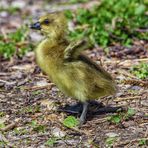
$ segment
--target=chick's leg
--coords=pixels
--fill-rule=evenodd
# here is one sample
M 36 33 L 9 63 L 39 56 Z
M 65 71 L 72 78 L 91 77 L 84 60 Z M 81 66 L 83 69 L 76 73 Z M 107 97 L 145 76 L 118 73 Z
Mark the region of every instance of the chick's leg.
M 81 125 L 85 122 L 88 109 L 88 107 L 89 103 L 87 102 L 83 102 L 83 110 L 80 117 L 80 125 Z

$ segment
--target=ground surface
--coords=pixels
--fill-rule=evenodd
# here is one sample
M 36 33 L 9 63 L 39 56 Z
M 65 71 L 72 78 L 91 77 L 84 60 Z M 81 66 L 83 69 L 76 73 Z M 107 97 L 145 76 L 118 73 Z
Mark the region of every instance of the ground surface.
M 63 119 L 67 116 L 65 113 L 59 113 L 56 111 L 58 106 L 59 106 L 74 102 L 74 100 L 63 95 L 50 80 L 46 76 L 42 74 L 40 70 L 35 63 L 34 53 L 30 52 L 21 59 L 14 57 L 9 61 L 2 58 L 0 62 L 0 123 L 5 125 L 0 131 L 0 145 L 5 145 L 5 147 L 29 148 L 54 147 L 109 147 L 113 144 L 113 147 L 140 147 L 139 145 L 142 139 L 147 139 L 148 135 L 148 93 L 147 89 L 148 85 L 148 81 L 138 79 L 133 75 L 129 71 L 132 66 L 142 61 L 148 62 L 148 52 L 145 50 L 148 46 L 145 41 L 138 41 L 130 48 L 121 47 L 117 46 L 111 47 L 111 51 L 109 55 L 106 55 L 103 49 L 99 48 L 86 52 L 87 55 L 94 60 L 102 64 L 105 69 L 111 72 L 117 83 L 119 89 L 117 95 L 112 99 L 108 100 L 104 98 L 100 100 L 106 104 L 109 104 L 113 106 L 120 106 L 120 105 L 132 108 L 135 110 L 135 115 L 128 119 L 124 120 L 117 124 L 111 123 L 108 119 L 112 114 L 98 115 L 88 120 L 86 124 L 79 129 L 70 129 L 65 127 L 62 123 Z M 7 33 L 13 28 L 21 26 L 23 18 L 19 17 L 26 13 L 36 15 L 35 13 L 39 12 L 44 5 L 45 10 L 48 10 L 47 5 L 40 1 L 31 5 L 29 1 L 26 1 L 20 4 L 22 8 L 21 14 L 9 15 L 0 13 L 1 25 L 1 31 L 5 29 Z M 8 4 L 8 1 L 2 1 L 1 2 Z M 123 56 L 117 55 L 121 52 Z M 29 6 L 25 9 L 26 4 Z M 36 38 L 31 37 L 36 41 Z M 129 54 L 126 52 L 130 50 Z M 48 5 L 49 8 L 52 5 Z M 60 7 L 61 9 L 66 7 Z

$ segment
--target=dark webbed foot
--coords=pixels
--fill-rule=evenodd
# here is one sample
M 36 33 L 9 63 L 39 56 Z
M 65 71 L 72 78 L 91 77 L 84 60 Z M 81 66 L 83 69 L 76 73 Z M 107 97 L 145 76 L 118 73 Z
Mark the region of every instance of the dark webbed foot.
M 59 106 L 58 111 L 63 112 L 65 112 L 71 114 L 76 114 L 81 115 L 81 114 L 83 110 L 83 103 L 82 102 L 78 102 L 78 103 L 70 105 L 65 105 L 64 107 L 60 107 Z M 88 112 L 93 112 L 91 111 L 95 112 L 100 108 L 104 108 L 105 107 L 104 104 L 96 101 L 88 101 L 89 105 Z
M 86 119 L 86 117 L 88 109 L 89 104 L 90 103 L 86 102 L 81 103 L 83 104 L 83 110 L 80 117 L 80 126 L 85 123 Z
M 93 118 L 94 115 L 97 115 L 109 113 L 115 113 L 119 111 L 125 111 L 126 109 L 122 107 L 116 107 L 106 106 L 102 103 L 95 101 L 89 101 L 86 103 L 85 101 L 85 104 L 81 102 L 71 105 L 67 105 L 63 107 L 60 107 L 58 110 L 58 111 L 63 112 L 69 113 L 70 114 L 74 114 L 80 116 L 80 125 L 82 125 L 86 120 L 86 116 L 87 116 L 90 118 L 88 119 Z

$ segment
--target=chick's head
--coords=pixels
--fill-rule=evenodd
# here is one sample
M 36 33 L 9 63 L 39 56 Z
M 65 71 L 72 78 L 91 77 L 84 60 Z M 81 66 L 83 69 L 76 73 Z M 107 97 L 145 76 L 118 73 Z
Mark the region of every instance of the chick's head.
M 31 29 L 41 30 L 42 33 L 49 37 L 58 37 L 64 34 L 66 30 L 67 26 L 67 22 L 65 17 L 63 13 L 61 12 L 56 12 L 58 13 L 53 13 L 47 14 L 43 16 L 40 17 L 38 21 L 38 22 L 35 23 L 31 25 Z

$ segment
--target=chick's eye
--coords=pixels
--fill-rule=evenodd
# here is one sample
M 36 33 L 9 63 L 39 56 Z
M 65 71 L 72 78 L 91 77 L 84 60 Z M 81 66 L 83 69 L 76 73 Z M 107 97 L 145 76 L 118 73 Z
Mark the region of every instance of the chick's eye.
M 49 20 L 47 19 L 45 19 L 44 22 L 45 24 L 49 24 Z

